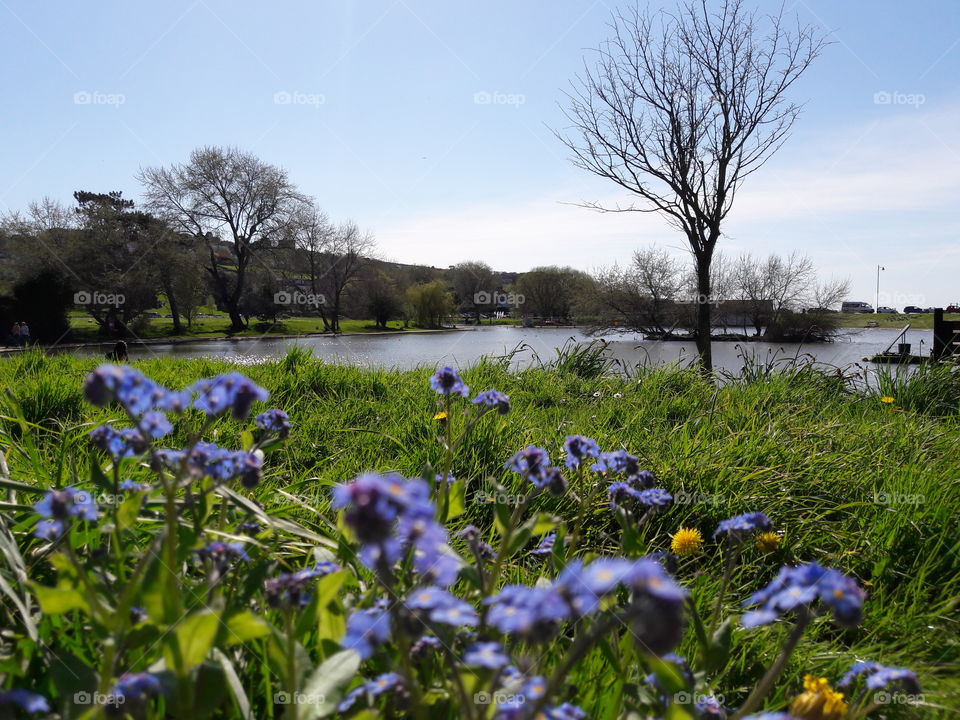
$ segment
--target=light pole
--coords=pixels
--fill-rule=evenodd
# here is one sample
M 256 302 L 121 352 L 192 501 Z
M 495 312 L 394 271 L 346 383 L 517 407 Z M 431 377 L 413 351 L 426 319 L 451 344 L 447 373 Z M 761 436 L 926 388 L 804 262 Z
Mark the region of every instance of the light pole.
M 880 276 L 880 271 L 885 271 L 885 267 L 877 265 L 877 274 L 876 291 L 876 295 L 875 314 L 879 313 L 879 298 Z

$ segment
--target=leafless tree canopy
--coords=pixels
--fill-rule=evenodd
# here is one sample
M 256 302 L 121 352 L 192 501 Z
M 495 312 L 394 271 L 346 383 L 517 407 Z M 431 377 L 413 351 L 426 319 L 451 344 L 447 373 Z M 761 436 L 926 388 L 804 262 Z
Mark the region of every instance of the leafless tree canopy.
M 708 8 L 706 0 L 689 0 L 674 14 L 634 10 L 615 14 L 611 39 L 598 49 L 596 60 L 574 81 L 566 114 L 573 127 L 561 139 L 571 151 L 575 165 L 614 182 L 637 197 L 635 202 L 610 207 L 593 201 L 586 206 L 603 211 L 658 212 L 685 234 L 696 261 L 699 296 L 710 296 L 710 264 L 724 221 L 745 178 L 760 168 L 784 141 L 801 107 L 787 98 L 788 91 L 823 48 L 823 37 L 811 27 L 788 28 L 783 14 L 766 18 L 745 9 L 741 0 L 723 0 L 716 13 Z M 710 369 L 709 303 L 703 303 L 698 322 L 698 346 L 704 366 Z
M 289 180 L 286 172 L 236 148 L 203 147 L 193 151 L 188 162 L 164 168 L 146 168 L 141 171 L 138 178 L 144 186 L 147 208 L 178 230 L 208 240 L 210 259 L 208 269 L 220 300 L 229 312 L 235 330 L 244 327 L 239 308 L 247 268 L 258 245 L 268 246 L 277 241 L 304 199 Z M 230 242 L 236 269 L 228 275 L 216 259 L 216 241 Z

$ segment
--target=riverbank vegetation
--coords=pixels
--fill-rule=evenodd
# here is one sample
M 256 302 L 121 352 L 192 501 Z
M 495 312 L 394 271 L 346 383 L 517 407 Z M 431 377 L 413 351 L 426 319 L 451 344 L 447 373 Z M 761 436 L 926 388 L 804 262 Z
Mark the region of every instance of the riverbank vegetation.
M 354 716 L 486 717 L 540 675 L 550 687 L 550 707 L 570 701 L 591 717 L 614 718 L 626 710 L 692 719 L 709 697 L 730 708 L 741 707 L 777 654 L 795 617 L 768 628 L 743 628 L 740 603 L 773 579 L 779 567 L 815 561 L 852 579 L 866 594 L 861 615 L 836 625 L 826 616 L 811 623 L 766 697 L 771 710 L 824 699 L 806 673 L 835 686 L 852 662 L 868 660 L 915 670 L 922 687 L 883 686 L 882 717 L 947 717 L 960 696 L 957 610 L 960 564 L 955 512 L 960 502 L 955 474 L 960 428 L 960 387 L 955 370 L 945 365 L 924 370 L 915 384 L 891 373 L 880 386 L 858 390 L 841 378 L 800 366 L 776 373 L 759 366 L 717 387 L 696 371 L 666 367 L 639 369 L 629 377 L 611 376 L 603 357 L 579 347 L 517 374 L 491 359 L 461 373 L 471 393 L 494 387 L 510 396 L 509 413 L 471 404 L 428 388 L 429 371 L 366 370 L 323 364 L 300 351 L 241 371 L 270 393 L 269 405 L 289 412 L 290 436 L 278 443 L 276 418 L 250 433 L 251 423 L 195 409 L 178 418 L 162 446 L 184 448 L 197 431 L 223 448 L 265 450 L 258 482 L 219 484 L 209 477 L 169 496 L 169 488 L 137 457 L 115 461 L 91 444 L 90 430 L 106 422 L 129 424 L 117 406 L 94 407 L 84 399 L 84 380 L 95 362 L 33 351 L 0 363 L 4 387 L 0 435 L 8 475 L 2 514 L 6 686 L 38 692 L 69 717 L 91 717 L 74 693 L 109 695 L 122 672 L 152 673 L 125 679 L 126 697 L 179 717 L 240 717 L 247 704 L 256 718 L 326 716 L 353 689 Z M 479 585 L 497 566 L 500 582 L 558 588 L 560 569 L 572 560 L 673 551 L 672 578 L 694 601 L 683 613 L 689 631 L 663 642 L 698 670 L 688 678 L 683 664 L 659 664 L 634 640 L 637 632 L 660 652 L 666 646 L 635 626 L 579 648 L 577 662 L 562 666 L 589 625 L 595 630 L 627 598 L 604 588 L 601 612 L 556 626 L 545 643 L 490 617 L 479 636 L 468 636 L 470 612 L 487 612 L 478 599 L 494 592 Z M 379 582 L 407 582 L 405 573 L 388 580 L 356 558 L 363 526 L 350 525 L 351 501 L 331 509 L 331 490 L 369 469 L 411 477 L 449 473 L 457 483 L 436 485 L 433 510 L 469 566 L 449 589 L 470 607 L 445 600 L 435 619 L 384 635 L 365 622 L 381 611 Z M 588 435 L 604 450 L 628 450 L 673 500 L 645 514 L 607 491 L 612 476 L 563 467 L 567 490 L 539 492 L 529 473 L 506 470 L 503 462 L 528 446 L 541 447 L 560 465 L 566 436 Z M 117 506 L 101 501 L 98 524 L 73 519 L 68 542 L 34 538 L 36 492 L 71 485 L 108 501 L 127 477 L 139 488 Z M 138 370 L 174 391 L 237 367 L 219 361 L 158 359 L 135 364 Z M 725 580 L 721 571 L 734 547 L 713 533 L 724 518 L 761 511 L 772 523 L 763 542 L 745 541 Z M 471 643 L 501 640 L 502 650 L 516 666 L 517 687 L 484 666 L 461 664 Z M 180 525 L 170 573 L 151 566 L 142 583 L 136 565 L 155 541 L 162 554 L 171 496 Z M 480 408 L 490 409 L 458 448 L 438 442 Z M 698 636 L 696 617 L 711 627 L 715 609 L 732 623 L 712 641 Z M 876 704 L 877 694 L 846 691 L 851 710 Z M 129 623 L 99 615 L 98 602 L 131 612 Z M 408 654 L 426 626 L 441 645 Z M 302 603 L 289 573 L 304 570 Z M 108 638 L 122 639 L 109 660 L 103 651 Z M 297 710 L 283 699 L 315 696 Z M 194 493 L 217 486 L 225 500 Z M 179 611 L 168 593 L 180 587 Z M 342 650 L 370 646 L 357 657 Z

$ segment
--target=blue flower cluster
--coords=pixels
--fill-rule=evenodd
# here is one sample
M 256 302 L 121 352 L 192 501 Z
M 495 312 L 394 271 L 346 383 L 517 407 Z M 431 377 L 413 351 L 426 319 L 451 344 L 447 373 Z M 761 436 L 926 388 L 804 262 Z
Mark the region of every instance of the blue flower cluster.
M 220 541 L 213 541 L 203 547 L 192 551 L 201 559 L 210 561 L 215 571 L 215 577 L 219 577 L 225 574 L 236 560 L 251 561 L 242 543 L 236 542 L 227 543 Z
M 483 406 L 487 408 L 494 409 L 501 415 L 507 414 L 511 408 L 509 397 L 503 393 L 499 391 L 491 389 L 480 393 L 470 401 L 474 404 Z
M 352 689 L 337 706 L 337 712 L 344 713 L 351 709 L 362 696 L 375 697 L 385 693 L 403 690 L 403 678 L 397 673 L 389 672 L 381 675 Z
M 157 696 L 161 690 L 160 680 L 156 676 L 146 672 L 139 673 L 128 673 L 121 676 L 111 691 L 111 695 L 115 698 L 117 705 L 127 706 L 132 705 L 136 706 L 145 703 L 149 698 Z
M 0 708 L 12 706 L 18 707 L 25 712 L 29 713 L 48 712 L 52 711 L 45 697 L 37 693 L 23 689 L 15 688 L 10 690 L 0 691 Z
M 497 705 L 494 720 L 525 720 L 531 717 L 531 709 L 545 694 L 547 687 L 545 679 L 541 676 L 535 676 L 525 679 L 517 673 L 505 674 L 511 681 L 510 685 L 516 685 L 518 681 L 522 682 L 515 693 L 501 693 L 509 696 Z M 547 720 L 583 720 L 587 717 L 585 712 L 580 708 L 566 702 L 560 705 L 544 707 L 535 717 Z
M 108 424 L 93 429 L 88 436 L 92 444 L 108 453 L 114 461 L 130 457 L 142 455 L 149 447 L 148 442 L 142 432 L 136 428 L 123 428 L 119 430 Z
M 640 505 L 650 508 L 667 507 L 673 500 L 673 495 L 661 488 L 639 488 L 629 482 L 618 481 L 610 484 L 608 491 L 610 502 L 612 509 L 623 506 L 632 501 Z
M 744 602 L 744 606 L 759 605 L 759 608 L 745 613 L 740 620 L 745 627 L 754 627 L 770 623 L 784 613 L 801 609 L 811 609 L 814 602 L 818 600 L 832 611 L 835 620 L 840 626 L 853 627 L 860 622 L 866 593 L 861 589 L 855 580 L 835 570 L 824 568 L 815 562 L 793 567 L 783 567 L 773 581 L 765 588 L 755 593 Z
M 500 669 L 510 663 L 510 658 L 505 653 L 502 645 L 497 642 L 476 642 L 466 648 L 463 658 L 464 663 L 469 666 L 480 667 L 488 669 Z
M 104 406 L 114 401 L 118 402 L 136 422 L 136 427 L 117 429 L 108 424 L 94 429 L 89 435 L 93 444 L 108 453 L 114 461 L 142 455 L 150 449 L 151 443 L 168 435 L 173 429 L 166 412 L 181 412 L 191 406 L 214 418 L 230 411 L 233 417 L 241 420 L 247 417 L 254 402 L 267 400 L 269 394 L 240 373 L 233 372 L 198 381 L 185 391 L 172 391 L 158 384 L 129 366 L 102 365 L 87 376 L 84 391 L 87 398 L 93 405 Z M 163 449 L 154 452 L 154 469 L 177 469 L 185 461 L 193 476 L 208 476 L 218 482 L 239 478 L 245 487 L 252 488 L 258 483 L 261 475 L 261 457 L 254 453 L 222 449 L 211 443 L 200 442 L 191 451 Z M 256 427 L 284 438 L 290 430 L 289 417 L 282 411 L 273 409 L 256 417 Z
M 314 568 L 306 568 L 290 573 L 283 573 L 266 581 L 264 585 L 267 603 L 272 607 L 286 609 L 306 606 L 310 600 L 311 596 L 307 589 L 313 581 L 338 570 L 339 566 L 329 561 L 325 561 L 316 564 Z
M 390 638 L 391 632 L 391 625 L 390 614 L 384 607 L 377 606 L 353 612 L 347 619 L 346 632 L 340 643 L 344 649 L 354 649 L 363 660 L 370 658 L 376 649 Z
M 598 458 L 600 453 L 599 447 L 595 440 L 582 436 L 566 436 L 564 445 L 566 456 L 565 464 L 570 469 L 574 469 L 580 466 L 583 461 Z
M 159 463 L 168 469 L 177 470 L 185 460 L 188 471 L 196 477 L 209 477 L 216 482 L 220 483 L 239 478 L 244 487 L 253 488 L 259 483 L 262 471 L 262 459 L 260 455 L 244 451 L 235 451 L 222 448 L 213 443 L 199 442 L 189 451 L 166 449 L 156 451 L 155 456 Z
M 566 566 L 554 583 L 548 586 L 507 585 L 497 594 L 484 601 L 490 608 L 487 618 L 490 625 L 506 635 L 536 641 L 546 640 L 554 636 L 560 623 L 593 614 L 599 610 L 602 600 L 623 587 L 630 589 L 631 599 L 624 615 L 628 621 L 640 620 L 637 637 L 647 646 L 657 646 L 659 655 L 669 652 L 679 640 L 682 629 L 682 606 L 687 594 L 669 575 L 660 563 L 650 558 L 631 560 L 616 558 L 602 558 L 587 564 L 577 559 Z
M 462 563 L 458 556 L 449 549 L 447 530 L 434 519 L 435 512 L 427 483 L 418 478 L 408 480 L 396 473 L 381 474 L 367 472 L 349 483 L 336 487 L 333 492 L 332 508 L 344 510 L 344 520 L 362 544 L 359 556 L 366 567 L 379 571 L 388 571 L 409 549 L 413 550 L 413 566 L 423 582 L 447 587 L 455 582 Z
M 837 687 L 845 688 L 850 686 L 861 676 L 865 677 L 865 687 L 870 690 L 879 690 L 895 684 L 900 685 L 907 693 L 918 694 L 922 691 L 915 672 L 907 668 L 885 666 L 879 663 L 867 661 L 855 662 L 837 684 Z
M 277 409 L 271 409 L 256 416 L 255 421 L 256 428 L 275 434 L 280 438 L 286 438 L 291 428 L 289 417 L 284 411 Z
M 220 416 L 229 410 L 234 418 L 238 420 L 246 419 L 254 402 L 267 400 L 269 396 L 268 392 L 240 373 L 230 372 L 216 377 L 200 380 L 187 389 L 197 395 L 192 406 L 212 417 Z
M 37 523 L 34 534 L 38 539 L 54 540 L 62 535 L 74 517 L 92 523 L 98 520 L 98 509 L 90 493 L 76 490 L 72 487 L 68 487 L 61 490 L 50 491 L 33 508 L 43 519 Z
M 172 391 L 156 383 L 130 366 L 119 366 L 106 364 L 99 367 L 87 376 L 84 388 L 85 397 L 93 405 L 103 407 L 116 400 L 128 413 L 135 417 L 140 417 L 150 410 L 173 412 L 180 412 L 190 405 L 190 393 Z
M 761 530 L 768 530 L 771 526 L 771 521 L 763 512 L 751 512 L 726 519 L 720 522 L 713 537 L 724 536 L 736 543 Z
M 468 603 L 454 596 L 447 590 L 434 586 L 424 586 L 410 592 L 404 601 L 404 607 L 415 617 L 425 624 L 439 624 L 457 627 L 475 626 L 479 620 L 474 608 Z
M 445 366 L 434 373 L 430 380 L 430 385 L 438 394 L 445 395 L 459 395 L 466 398 L 469 394 L 469 387 L 465 384 L 457 371 L 453 367 Z

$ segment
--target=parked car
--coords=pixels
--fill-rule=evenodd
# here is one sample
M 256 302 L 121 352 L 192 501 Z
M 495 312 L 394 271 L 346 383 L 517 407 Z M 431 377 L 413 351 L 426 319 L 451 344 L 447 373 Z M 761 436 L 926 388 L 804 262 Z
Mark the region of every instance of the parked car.
M 918 314 L 924 312 L 922 308 L 915 306 L 905 306 L 902 313 L 907 314 Z
M 894 308 L 885 306 L 879 306 L 876 311 L 877 314 L 894 314 L 897 312 Z
M 849 301 L 842 302 L 841 311 L 843 313 L 873 313 L 874 310 L 871 304 L 865 302 Z
M 945 309 L 945 313 L 951 313 L 956 314 L 960 313 L 960 304 L 949 304 Z

